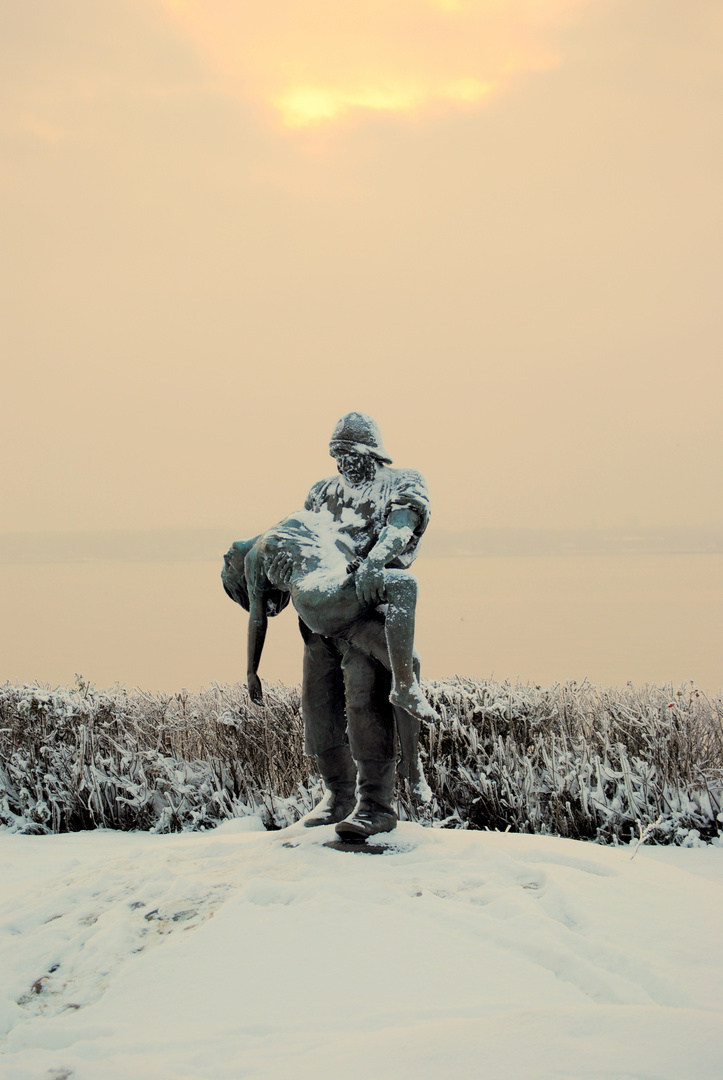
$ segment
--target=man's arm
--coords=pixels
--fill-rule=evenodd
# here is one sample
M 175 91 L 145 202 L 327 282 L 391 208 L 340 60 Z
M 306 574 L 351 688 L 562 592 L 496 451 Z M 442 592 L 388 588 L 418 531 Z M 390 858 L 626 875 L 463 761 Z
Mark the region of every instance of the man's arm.
M 376 543 L 356 572 L 355 583 L 358 598 L 365 603 L 384 603 L 384 587 L 382 570 L 406 550 L 413 536 L 419 520 L 417 512 L 409 506 L 392 509 Z

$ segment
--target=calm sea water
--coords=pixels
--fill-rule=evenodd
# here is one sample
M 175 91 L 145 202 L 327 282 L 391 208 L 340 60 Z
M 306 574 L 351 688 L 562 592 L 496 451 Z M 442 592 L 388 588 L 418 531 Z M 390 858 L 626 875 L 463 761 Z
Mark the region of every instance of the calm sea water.
M 723 683 L 723 555 L 422 559 L 414 567 L 421 586 L 416 636 L 425 678 L 440 678 L 454 673 L 543 684 L 573 679 L 613 685 L 693 681 L 704 690 L 715 693 Z M 68 684 L 77 672 L 101 687 L 116 683 L 170 691 L 244 679 L 246 615 L 222 593 L 219 563 L 91 563 L 0 566 L 2 625 L 0 632 L 0 679 Z M 291 608 L 271 622 L 260 674 L 268 681 L 299 682 L 301 673 L 301 644 Z

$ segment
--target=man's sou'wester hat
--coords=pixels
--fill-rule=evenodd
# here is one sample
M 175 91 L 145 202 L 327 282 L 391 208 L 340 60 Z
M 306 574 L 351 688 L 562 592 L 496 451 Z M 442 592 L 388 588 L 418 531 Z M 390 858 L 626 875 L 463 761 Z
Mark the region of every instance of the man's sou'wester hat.
M 384 464 L 391 464 L 392 460 L 384 447 L 379 426 L 374 419 L 366 414 L 358 412 L 350 412 L 339 420 L 332 434 L 330 442 L 330 452 L 332 456 L 342 453 L 354 453 L 372 456 Z

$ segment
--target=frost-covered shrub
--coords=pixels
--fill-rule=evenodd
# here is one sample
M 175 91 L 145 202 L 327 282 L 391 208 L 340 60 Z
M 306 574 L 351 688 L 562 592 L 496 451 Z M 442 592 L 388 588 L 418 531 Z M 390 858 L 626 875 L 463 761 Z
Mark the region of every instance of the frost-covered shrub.
M 267 686 L 265 708 L 252 705 L 243 686 L 225 687 L 215 685 L 199 694 L 156 695 L 137 690 L 97 690 L 80 680 L 75 687 L 50 689 L 34 685 L 0 687 L 0 823 L 27 832 L 60 832 L 99 827 L 164 831 L 210 828 L 229 817 L 260 812 L 270 828 L 288 824 L 310 808 L 319 797 L 319 780 L 309 775 L 310 760 L 303 756 L 298 691 Z
M 723 821 L 723 701 L 711 701 L 688 683 L 674 693 L 672 686 L 614 689 L 571 683 L 545 688 L 457 679 L 427 685 L 428 696 L 441 713 L 441 724 L 422 733 L 428 781 L 435 793 L 434 812 L 443 817 L 452 815 L 471 828 L 507 829 L 607 842 L 630 841 L 644 828 L 652 842 L 685 844 L 719 835 Z
M 723 701 L 710 701 L 692 686 L 609 689 L 571 683 L 544 688 L 455 678 L 426 684 L 427 694 L 440 713 L 441 723 L 422 730 L 421 753 L 434 799 L 420 809 L 403 781 L 398 789 L 400 816 L 449 827 L 508 829 L 608 842 L 627 841 L 644 832 L 651 841 L 694 846 L 719 834 L 723 820 Z M 267 687 L 265 707 L 253 706 L 243 685 L 214 686 L 197 694 L 156 695 L 137 690 L 97 690 L 79 679 L 72 689 L 8 684 L 0 687 L 0 824 L 25 832 L 55 832 L 98 827 L 162 831 L 209 828 L 229 817 L 259 812 L 269 828 L 289 825 L 313 806 L 322 793 L 313 760 L 304 756 L 298 688 Z

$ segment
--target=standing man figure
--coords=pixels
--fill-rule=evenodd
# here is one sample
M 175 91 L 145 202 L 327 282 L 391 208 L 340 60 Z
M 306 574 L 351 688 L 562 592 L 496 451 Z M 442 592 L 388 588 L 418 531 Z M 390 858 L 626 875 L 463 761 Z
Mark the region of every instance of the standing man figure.
M 398 818 L 393 808 L 396 758 L 394 710 L 389 701 L 390 675 L 383 666 L 343 639 L 321 637 L 299 621 L 304 647 L 302 698 L 306 753 L 315 757 L 328 794 L 304 823 L 308 826 L 336 823 L 338 835 L 358 839 L 394 829 Z M 365 603 L 384 604 L 382 569 L 386 568 L 409 568 L 429 519 L 429 497 L 425 480 L 417 470 L 392 468 L 377 422 L 365 414 L 351 411 L 338 422 L 330 440 L 330 453 L 336 459 L 338 474 L 314 484 L 305 503 L 306 510 L 331 512 L 354 563 L 357 594 Z M 354 799 L 358 775 L 359 799 Z M 382 622 L 382 611 L 375 615 Z

